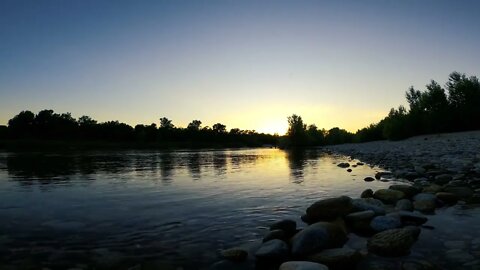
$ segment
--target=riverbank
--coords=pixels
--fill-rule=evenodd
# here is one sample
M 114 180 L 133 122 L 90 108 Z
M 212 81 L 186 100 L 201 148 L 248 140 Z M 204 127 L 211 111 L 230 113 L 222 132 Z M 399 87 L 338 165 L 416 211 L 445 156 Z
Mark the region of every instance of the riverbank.
M 418 136 L 400 141 L 379 141 L 366 143 L 338 145 L 325 147 L 325 149 L 359 159 L 372 165 L 376 165 L 391 171 L 398 178 L 405 178 L 409 180 L 424 176 L 432 176 L 441 172 L 454 174 L 458 180 L 466 179 L 467 176 L 480 177 L 480 131 L 469 131 L 471 132 L 450 133 L 431 135 Z

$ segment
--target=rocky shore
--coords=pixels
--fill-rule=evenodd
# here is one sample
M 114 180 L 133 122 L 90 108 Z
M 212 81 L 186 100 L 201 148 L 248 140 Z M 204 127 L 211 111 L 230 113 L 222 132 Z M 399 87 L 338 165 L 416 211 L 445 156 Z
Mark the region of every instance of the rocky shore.
M 462 133 L 421 136 L 398 142 L 376 142 L 360 144 L 352 144 L 329 147 L 325 151 L 346 156 L 347 161 L 337 164 L 340 170 L 352 171 L 358 166 L 374 165 L 385 169 L 363 180 L 368 181 L 379 181 L 400 180 L 405 184 L 393 184 L 388 188 L 375 190 L 365 189 L 356 199 L 345 196 L 329 198 L 322 198 L 308 207 L 302 219 L 305 224 L 298 224 L 292 220 L 281 220 L 270 225 L 270 230 L 261 241 L 241 247 L 234 247 L 221 251 L 219 255 L 221 259 L 209 269 L 269 269 L 292 270 L 358 269 L 362 270 L 385 269 L 419 270 L 442 269 L 480 269 L 480 238 L 467 237 L 445 241 L 444 245 L 448 248 L 445 256 L 455 259 L 455 266 L 447 267 L 442 263 L 431 258 L 415 254 L 412 250 L 420 236 L 426 231 L 436 230 L 428 222 L 436 213 L 459 206 L 477 207 L 480 202 L 480 132 L 466 132 Z M 454 225 L 442 224 L 446 227 Z

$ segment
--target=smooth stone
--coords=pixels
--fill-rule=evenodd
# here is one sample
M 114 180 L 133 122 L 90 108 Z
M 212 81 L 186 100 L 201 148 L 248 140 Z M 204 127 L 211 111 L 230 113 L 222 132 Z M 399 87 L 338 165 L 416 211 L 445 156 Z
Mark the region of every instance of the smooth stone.
M 442 186 L 434 184 L 430 184 L 432 185 L 425 186 L 422 190 L 422 193 L 432 193 L 434 194 L 439 192 L 443 190 Z
M 328 270 L 328 267 L 324 265 L 317 263 L 306 261 L 289 261 L 280 265 L 279 270 Z
M 418 174 L 422 174 L 426 173 L 426 169 L 421 166 L 414 166 L 415 173 L 416 171 Z
M 236 262 L 228 260 L 224 260 L 216 262 L 209 267 L 209 270 L 254 270 L 256 269 L 256 265 L 254 260 L 248 260 L 241 262 Z M 160 268 L 158 269 L 162 269 L 164 268 Z
M 296 233 L 297 225 L 295 221 L 293 220 L 288 219 L 284 219 L 284 220 L 279 221 L 270 225 L 270 229 L 271 231 L 276 230 L 280 230 L 284 231 L 287 235 L 291 236 L 295 234 Z
M 368 220 L 372 219 L 375 215 L 375 212 L 372 210 L 367 210 L 365 211 L 355 212 L 345 216 L 345 221 L 350 222 L 354 222 Z
M 222 251 L 221 253 L 221 257 L 227 260 L 238 262 L 244 261 L 248 256 L 248 252 L 243 249 L 237 248 L 230 248 L 232 249 L 227 249 Z
M 436 207 L 436 203 L 432 201 L 422 200 L 420 201 L 414 201 L 413 205 L 415 210 L 420 211 L 420 212 L 429 214 L 434 212 Z
M 420 193 L 420 190 L 417 188 L 411 185 L 401 184 L 395 184 L 397 185 L 392 185 L 388 188 L 390 189 L 400 191 L 404 193 L 407 198 L 410 198 L 414 196 L 419 193 Z
M 359 199 L 354 199 L 353 198 L 352 203 L 354 210 L 361 211 L 371 210 L 375 212 L 375 215 L 383 215 L 386 213 L 385 206 L 382 201 L 372 198 L 361 198 Z
M 436 201 L 436 197 L 435 194 L 425 193 L 420 193 L 416 195 L 413 198 L 414 201 L 430 201 L 434 202 Z
M 351 212 L 352 208 L 353 208 L 352 203 L 352 198 L 345 196 L 340 196 L 340 197 L 324 199 L 316 202 L 309 206 L 306 211 L 306 214 L 309 220 L 314 222 L 319 221 L 330 220 L 346 215 Z
M 446 187 L 448 188 L 444 188 L 444 192 L 452 193 L 462 199 L 467 199 L 473 196 L 474 193 L 472 189 L 468 187 Z
M 411 212 L 405 211 L 400 211 L 396 213 L 400 216 L 399 217 L 403 224 L 408 224 L 421 225 L 427 222 L 428 220 L 428 218 L 418 213 Z
M 286 257 L 289 253 L 289 248 L 286 242 L 283 241 L 278 239 L 273 239 L 262 244 L 255 254 L 256 257 L 264 259 L 281 259 Z
M 362 198 L 372 198 L 374 193 L 372 189 L 367 189 L 363 191 L 360 196 Z
M 364 260 L 363 260 L 359 263 L 355 269 L 360 270 L 391 270 L 398 269 L 395 262 L 385 260 L 378 258 L 368 258 Z
M 413 211 L 413 205 L 411 201 L 407 199 L 402 199 L 396 202 L 395 209 L 402 211 Z
M 346 168 L 350 167 L 350 164 L 346 162 L 342 162 L 344 163 L 339 163 L 337 166 L 341 168 Z
M 378 217 L 374 217 L 370 223 L 370 226 L 374 231 L 379 232 L 397 228 L 401 227 L 401 222 L 399 218 L 398 217 L 390 216 L 376 216 Z
M 286 233 L 282 230 L 279 229 L 270 231 L 264 236 L 263 241 L 264 242 L 266 242 L 274 239 L 285 240 L 288 238 Z
M 443 202 L 447 204 L 455 204 L 457 203 L 459 198 L 458 197 L 456 194 L 445 192 L 439 192 L 435 194 L 437 198 L 438 199 Z
M 436 175 L 434 179 L 434 182 L 438 184 L 442 185 L 447 183 L 453 179 L 452 175 L 448 174 L 439 174 L 441 175 Z
M 383 177 L 390 176 L 392 176 L 392 173 L 388 172 L 377 172 L 375 175 L 375 179 L 379 180 Z
M 395 190 L 389 189 L 380 189 L 374 192 L 374 198 L 378 199 L 385 203 L 390 204 L 394 204 L 399 200 L 404 198 L 405 196 L 405 194 L 403 192 Z
M 311 225 L 307 227 L 303 230 L 298 233 L 291 239 L 292 249 L 292 254 L 296 256 L 310 255 L 311 254 L 327 248 L 335 248 L 342 247 L 347 240 L 347 236 L 343 228 L 337 225 L 331 223 L 323 222 L 319 222 Z
M 345 216 L 345 220 L 349 226 L 351 230 L 355 232 L 362 233 L 366 233 L 370 232 L 371 228 L 370 227 L 370 223 L 371 219 L 375 216 L 375 212 L 371 210 L 365 210 L 367 211 L 356 212 Z
M 353 269 L 358 262 L 362 257 L 359 252 L 350 248 L 346 247 L 344 248 L 326 249 L 307 257 L 311 261 L 323 264 L 329 267 L 329 269 Z
M 369 182 L 375 181 L 376 180 L 372 177 L 366 177 L 365 176 L 364 181 Z
M 382 256 L 390 257 L 394 257 L 401 256 L 409 254 L 411 246 L 415 243 L 416 239 L 410 230 L 404 229 L 391 229 L 376 234 L 368 240 L 367 245 L 368 250 L 373 253 Z

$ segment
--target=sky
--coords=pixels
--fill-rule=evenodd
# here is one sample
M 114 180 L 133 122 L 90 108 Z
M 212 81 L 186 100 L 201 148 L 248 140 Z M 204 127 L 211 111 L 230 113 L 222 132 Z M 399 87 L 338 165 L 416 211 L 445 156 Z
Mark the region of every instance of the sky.
M 307 124 L 315 124 L 321 128 L 339 127 L 354 131 L 382 119 L 392 107 L 406 104 L 405 93 L 409 86 L 422 90 L 432 78 L 443 85 L 452 71 L 480 76 L 480 1 L 407 0 L 317 1 L 180 0 L 176 1 L 39 0 L 0 0 L 0 125 L 6 125 L 8 120 L 23 110 L 39 111 L 52 108 L 56 113 L 71 112 L 74 117 L 88 115 L 99 121 L 117 120 L 131 125 L 157 123 L 160 117 L 168 117 L 177 126 L 183 127 L 196 118 L 209 127 L 218 122 L 230 127 L 283 134 L 287 127 L 287 116 L 298 113 Z

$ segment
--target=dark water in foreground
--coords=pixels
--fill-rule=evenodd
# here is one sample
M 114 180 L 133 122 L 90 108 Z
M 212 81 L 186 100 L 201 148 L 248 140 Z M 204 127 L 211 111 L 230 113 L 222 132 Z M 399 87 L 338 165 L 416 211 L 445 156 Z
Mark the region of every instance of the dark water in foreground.
M 379 181 L 363 182 L 364 177 L 373 175 L 377 169 L 359 165 L 351 173 L 337 167 L 335 163 L 346 161 L 347 157 L 327 155 L 318 150 L 290 153 L 275 149 L 164 152 L 158 151 L 138 151 L 80 152 L 56 154 L 26 153 L 0 153 L 0 266 L 13 266 L 13 268 L 37 269 L 45 266 L 54 269 L 63 269 L 74 266 L 86 269 L 92 266 L 108 267 L 121 265 L 127 268 L 142 263 L 165 269 L 172 266 L 195 270 L 217 260 L 217 250 L 260 239 L 265 233 L 269 223 L 284 218 L 298 219 L 307 206 L 318 199 L 341 195 L 356 197 L 366 188 L 378 189 L 392 184 Z M 424 246 L 431 249 L 428 245 L 433 236 L 426 240 Z

